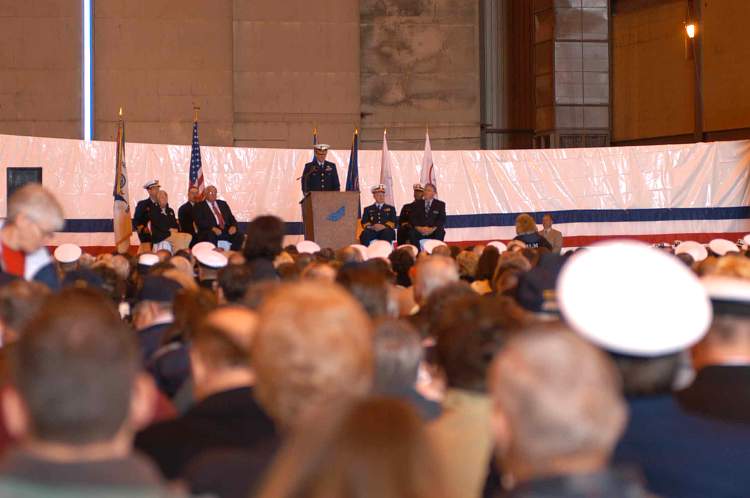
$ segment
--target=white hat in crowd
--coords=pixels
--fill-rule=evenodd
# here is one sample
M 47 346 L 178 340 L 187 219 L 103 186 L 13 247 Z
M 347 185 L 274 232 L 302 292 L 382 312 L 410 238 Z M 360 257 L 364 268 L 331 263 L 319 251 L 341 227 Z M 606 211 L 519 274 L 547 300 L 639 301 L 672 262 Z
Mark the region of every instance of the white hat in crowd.
M 714 253 L 719 256 L 723 256 L 731 252 L 739 252 L 739 248 L 735 243 L 725 239 L 712 239 L 709 244 L 709 249 Z
M 63 263 L 72 263 L 76 261 L 81 257 L 82 253 L 82 249 L 78 245 L 70 243 L 65 243 L 57 247 L 54 252 L 54 257 L 58 262 Z
M 507 251 L 507 246 L 503 242 L 497 241 L 492 241 L 487 244 L 487 246 L 492 246 L 498 249 L 498 252 L 501 254 Z
M 367 260 L 378 258 L 388 260 L 389 256 L 393 250 L 392 244 L 386 241 L 380 240 L 373 240 L 367 248 Z
M 708 251 L 704 245 L 694 241 L 684 241 L 678 245 L 675 249 L 675 255 L 684 254 L 688 254 L 692 257 L 695 262 L 699 262 L 705 260 L 708 256 Z
M 434 239 L 421 239 L 420 243 L 422 250 L 428 254 L 432 254 L 434 249 L 440 246 L 446 246 L 446 244 L 442 241 Z
M 594 245 L 584 252 L 575 254 L 563 268 L 557 283 L 557 296 L 563 317 L 574 330 L 592 342 L 609 351 L 622 354 L 649 357 L 673 353 L 686 349 L 700 340 L 708 330 L 712 319 L 712 307 L 706 292 L 697 277 L 679 260 L 668 254 L 635 241 L 618 241 Z
M 299 253 L 315 254 L 321 250 L 319 245 L 313 241 L 304 240 L 297 243 L 296 247 Z
M 213 251 L 217 247 L 213 243 L 205 241 L 204 242 L 200 242 L 194 245 L 191 251 L 193 255 L 197 255 L 199 252 L 206 251 Z
M 216 269 L 220 269 L 226 267 L 228 263 L 227 257 L 223 254 L 219 252 L 212 250 L 203 250 L 196 253 L 195 256 L 197 260 L 200 264 L 209 268 Z
M 139 256 L 138 261 L 138 265 L 150 267 L 155 265 L 159 263 L 160 259 L 156 254 L 152 253 L 144 253 Z
M 367 247 L 361 244 L 353 244 L 349 246 L 351 247 L 358 251 L 363 261 L 366 261 L 368 258 L 368 252 Z

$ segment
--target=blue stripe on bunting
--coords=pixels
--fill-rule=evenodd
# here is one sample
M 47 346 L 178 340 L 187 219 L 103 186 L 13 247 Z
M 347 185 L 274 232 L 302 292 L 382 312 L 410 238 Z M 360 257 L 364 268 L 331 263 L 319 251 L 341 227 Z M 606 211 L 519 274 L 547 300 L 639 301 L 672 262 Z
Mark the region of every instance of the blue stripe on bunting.
M 750 219 L 750 207 L 723 207 L 721 208 L 693 208 L 609 210 L 567 210 L 530 213 L 539 224 L 544 214 L 552 214 L 555 224 L 575 223 L 647 222 L 689 220 L 717 220 Z M 446 228 L 470 228 L 500 226 L 514 226 L 518 213 L 493 213 L 495 214 L 449 215 L 446 222 Z M 105 233 L 114 231 L 112 219 L 68 219 L 63 231 L 69 233 Z M 302 235 L 304 231 L 302 222 L 286 222 L 286 235 Z M 240 221 L 240 229 L 244 231 L 249 223 Z

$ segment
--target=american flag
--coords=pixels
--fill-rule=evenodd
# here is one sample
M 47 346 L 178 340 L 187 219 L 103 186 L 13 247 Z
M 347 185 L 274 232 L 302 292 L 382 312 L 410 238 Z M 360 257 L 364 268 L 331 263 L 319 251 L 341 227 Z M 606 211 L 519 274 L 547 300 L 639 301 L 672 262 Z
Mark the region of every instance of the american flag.
M 198 134 L 198 122 L 195 120 L 193 128 L 193 134 L 191 156 L 189 176 L 189 187 L 198 187 L 199 195 L 202 198 L 204 191 L 204 178 L 202 168 L 202 164 Z

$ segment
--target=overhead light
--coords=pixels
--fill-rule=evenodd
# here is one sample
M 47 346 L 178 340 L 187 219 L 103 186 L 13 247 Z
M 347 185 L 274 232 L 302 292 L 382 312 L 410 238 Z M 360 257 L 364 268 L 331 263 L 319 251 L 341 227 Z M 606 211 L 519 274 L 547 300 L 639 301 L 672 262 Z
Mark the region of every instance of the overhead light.
M 695 38 L 697 29 L 696 24 L 691 22 L 692 23 L 686 23 L 685 28 L 688 38 L 693 39 Z

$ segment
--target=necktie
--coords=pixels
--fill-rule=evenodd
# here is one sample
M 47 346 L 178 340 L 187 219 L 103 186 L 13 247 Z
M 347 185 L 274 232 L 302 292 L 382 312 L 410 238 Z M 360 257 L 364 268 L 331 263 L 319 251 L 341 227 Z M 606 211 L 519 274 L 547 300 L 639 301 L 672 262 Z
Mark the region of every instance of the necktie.
M 212 204 L 212 208 L 218 222 L 219 228 L 223 230 L 225 225 L 225 222 L 220 210 L 219 210 L 217 205 L 214 201 Z
M 432 202 L 426 202 L 425 205 L 425 215 L 428 216 L 430 211 L 431 203 Z

